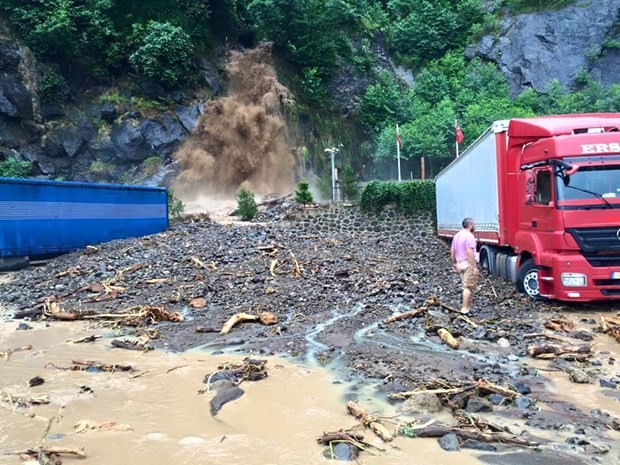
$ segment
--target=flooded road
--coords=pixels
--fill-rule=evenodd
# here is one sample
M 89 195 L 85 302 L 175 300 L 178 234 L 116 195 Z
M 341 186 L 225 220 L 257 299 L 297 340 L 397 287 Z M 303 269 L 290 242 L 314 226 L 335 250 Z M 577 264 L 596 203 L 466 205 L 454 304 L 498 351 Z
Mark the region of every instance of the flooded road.
M 211 394 L 198 395 L 205 375 L 216 370 L 220 363 L 241 360 L 228 355 L 218 357 L 194 352 L 177 354 L 154 351 L 144 353 L 110 348 L 110 339 L 102 338 L 93 343 L 76 344 L 68 341 L 95 334 L 107 336 L 111 335 L 81 323 L 28 323 L 33 329 L 15 332 L 18 322 L 0 322 L 0 352 L 32 344 L 32 350 L 15 352 L 0 360 L 0 391 L 11 396 L 49 396 L 50 404 L 23 408 L 16 407 L 9 402 L 0 402 L 0 452 L 18 451 L 41 445 L 45 434 L 46 446 L 85 448 L 86 460 L 63 458 L 64 463 L 114 464 L 119 463 L 148 464 L 292 464 L 327 464 L 315 439 L 322 433 L 355 426 L 356 420 L 345 412 L 346 400 L 352 396 L 346 384 L 335 384 L 332 373 L 271 357 L 268 362 L 269 377 L 259 382 L 242 384 L 245 395 L 223 407 L 215 418 L 208 413 Z M 436 440 L 398 438 L 393 444 L 385 445 L 366 432 L 366 440 L 387 450 L 380 456 L 364 455 L 363 464 L 406 464 L 415 456 L 417 464 L 440 465 L 455 456 L 441 449 Z M 60 370 L 49 366 L 68 367 L 74 359 L 133 365 L 138 370 L 134 373 L 96 373 Z M 393 418 L 396 414 L 391 406 L 360 394 L 360 405 L 378 414 Z M 114 421 L 122 431 L 95 431 L 77 432 L 76 425 L 87 420 L 91 424 Z M 482 463 L 471 453 L 460 452 L 458 461 L 465 465 Z M 0 465 L 21 463 L 18 456 L 0 456 Z M 43 377 L 45 384 L 29 388 L 26 382 L 36 376 Z M 48 433 L 44 434 L 49 419 L 53 419 Z

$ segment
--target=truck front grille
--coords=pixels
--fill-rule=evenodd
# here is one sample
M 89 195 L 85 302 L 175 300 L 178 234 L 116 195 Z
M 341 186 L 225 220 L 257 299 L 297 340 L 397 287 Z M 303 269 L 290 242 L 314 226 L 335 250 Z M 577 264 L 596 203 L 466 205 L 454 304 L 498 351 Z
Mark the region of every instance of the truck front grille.
M 600 254 L 588 254 L 584 253 L 582 254 L 589 264 L 594 267 L 620 267 L 620 254 L 612 254 L 608 255 Z
M 571 234 L 584 254 L 612 253 L 615 252 L 620 253 L 620 226 L 612 227 L 582 228 L 567 228 L 566 231 Z

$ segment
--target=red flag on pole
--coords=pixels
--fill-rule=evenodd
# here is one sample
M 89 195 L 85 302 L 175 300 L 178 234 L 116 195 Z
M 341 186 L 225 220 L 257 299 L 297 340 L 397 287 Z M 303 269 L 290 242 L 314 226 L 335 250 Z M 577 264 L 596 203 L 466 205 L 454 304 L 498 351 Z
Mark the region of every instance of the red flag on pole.
M 457 143 L 461 143 L 463 141 L 464 137 L 463 133 L 458 123 L 458 122 L 455 121 L 455 133 L 456 141 Z
M 398 126 L 397 124 L 396 137 L 399 149 L 400 148 L 402 148 L 402 141 L 400 137 Z

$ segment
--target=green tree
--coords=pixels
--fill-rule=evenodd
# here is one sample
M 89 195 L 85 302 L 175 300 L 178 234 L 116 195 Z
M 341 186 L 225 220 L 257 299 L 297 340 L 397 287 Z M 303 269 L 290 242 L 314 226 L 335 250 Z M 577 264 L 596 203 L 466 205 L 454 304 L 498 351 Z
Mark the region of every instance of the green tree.
M 346 164 L 343 169 L 343 177 L 341 186 L 344 199 L 352 201 L 356 200 L 359 194 L 358 179 L 356 175 L 354 170 L 350 164 Z
M 140 47 L 130 56 L 130 63 L 143 75 L 161 83 L 167 87 L 173 88 L 186 81 L 191 67 L 193 55 L 193 48 L 190 38 L 181 28 L 166 22 L 162 23 L 151 21 L 148 25 Z
M 247 189 L 242 188 L 238 191 L 237 198 L 237 207 L 236 211 L 241 220 L 246 221 L 250 221 L 255 218 L 258 213 L 258 209 L 256 203 L 255 198 L 253 193 Z
M 409 117 L 407 100 L 403 98 L 404 90 L 399 84 L 393 74 L 387 71 L 385 71 L 379 74 L 376 84 L 369 86 L 361 100 L 358 110 L 358 114 L 360 121 L 373 130 L 379 130 L 386 126 L 392 126 L 401 121 L 406 121 Z
M 309 183 L 305 181 L 299 181 L 297 185 L 297 190 L 296 188 L 295 194 L 294 201 L 305 206 L 313 202 L 314 200 L 312 195 L 309 189 Z

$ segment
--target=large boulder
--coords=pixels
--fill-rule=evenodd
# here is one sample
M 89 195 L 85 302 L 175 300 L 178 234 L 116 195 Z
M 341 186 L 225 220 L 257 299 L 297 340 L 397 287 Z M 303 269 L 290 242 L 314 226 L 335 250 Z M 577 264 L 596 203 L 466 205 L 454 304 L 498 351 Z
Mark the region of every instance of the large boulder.
M 598 63 L 593 55 L 604 48 L 604 44 L 611 39 L 617 39 L 618 32 L 613 28 L 620 15 L 620 3 L 616 0 L 598 0 L 594 2 L 576 2 L 560 10 L 524 14 L 513 17 L 507 17 L 502 20 L 500 35 L 483 37 L 477 46 L 468 48 L 468 54 L 471 58 L 476 55 L 498 63 L 508 80 L 513 96 L 530 87 L 541 92 L 552 79 L 557 79 L 562 84 L 569 86 L 575 83 L 575 78 L 581 70 L 593 70 L 598 77 L 608 82 L 616 82 L 620 64 L 616 50 L 611 52 Z
M 141 162 L 155 152 L 153 148 L 145 138 L 141 131 L 141 125 L 134 120 L 130 119 L 113 125 L 111 130 L 110 139 L 116 151 L 118 157 L 125 160 Z
M 434 413 L 439 412 L 442 408 L 441 402 L 436 394 L 425 392 L 421 392 L 411 396 L 400 405 L 397 409 L 402 413 L 408 414 L 429 413 Z
M 186 136 L 186 132 L 181 124 L 170 116 L 166 114 L 161 122 L 150 120 L 144 120 L 140 122 L 138 129 L 146 141 L 157 154 L 166 156 L 172 153 L 178 147 L 180 143 Z
M 23 120 L 34 120 L 33 101 L 33 95 L 21 81 L 20 77 L 16 75 L 6 74 L 0 75 L 0 114 L 4 114 L 10 117 Z

